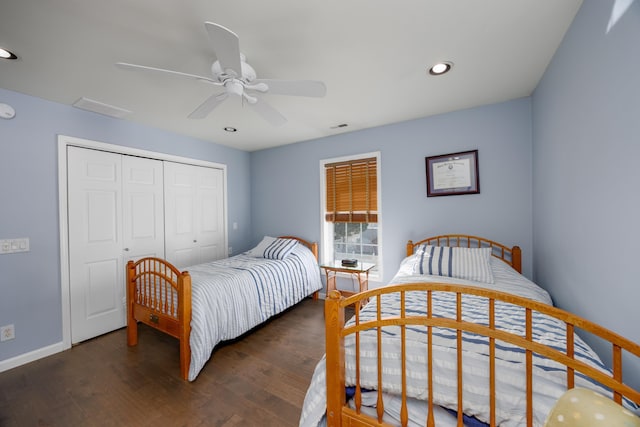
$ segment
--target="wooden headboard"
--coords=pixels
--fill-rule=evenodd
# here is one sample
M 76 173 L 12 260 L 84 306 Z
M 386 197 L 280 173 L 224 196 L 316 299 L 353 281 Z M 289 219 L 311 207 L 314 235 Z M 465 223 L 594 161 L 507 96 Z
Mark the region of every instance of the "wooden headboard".
M 449 235 L 441 235 L 426 238 L 415 243 L 411 240 L 408 241 L 406 248 L 406 256 L 412 255 L 415 251 L 416 246 L 423 244 L 427 244 L 435 246 L 446 246 L 476 248 L 492 248 L 492 255 L 500 259 L 512 267 L 521 274 L 522 272 L 522 267 L 521 250 L 519 246 L 508 247 L 502 244 L 481 237 L 459 234 L 451 234 Z

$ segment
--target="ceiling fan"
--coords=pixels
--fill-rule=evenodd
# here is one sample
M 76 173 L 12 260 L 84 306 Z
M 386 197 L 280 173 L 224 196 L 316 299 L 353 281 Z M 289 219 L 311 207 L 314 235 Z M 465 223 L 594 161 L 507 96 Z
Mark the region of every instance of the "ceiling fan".
M 211 66 L 212 77 L 207 77 L 176 71 L 152 67 L 121 62 L 114 64 L 122 69 L 170 74 L 205 82 L 213 85 L 223 87 L 224 91 L 210 96 L 187 117 L 199 119 L 207 116 L 226 99 L 231 95 L 238 96 L 267 121 L 276 126 L 283 125 L 287 120 L 283 115 L 260 97 L 264 93 L 312 97 L 323 97 L 326 93 L 326 88 L 323 82 L 319 81 L 305 80 L 294 81 L 290 80 L 258 79 L 254 69 L 247 63 L 244 55 L 240 53 L 238 36 L 230 30 L 218 24 L 210 22 L 205 22 L 205 26 L 212 44 L 217 59 Z

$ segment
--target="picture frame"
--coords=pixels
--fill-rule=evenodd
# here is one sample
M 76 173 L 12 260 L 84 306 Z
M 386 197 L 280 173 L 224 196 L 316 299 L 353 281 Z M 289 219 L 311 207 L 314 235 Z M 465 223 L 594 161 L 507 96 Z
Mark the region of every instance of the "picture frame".
M 480 194 L 478 158 L 478 150 L 472 150 L 461 152 L 425 157 L 427 189 L 427 197 L 473 194 Z

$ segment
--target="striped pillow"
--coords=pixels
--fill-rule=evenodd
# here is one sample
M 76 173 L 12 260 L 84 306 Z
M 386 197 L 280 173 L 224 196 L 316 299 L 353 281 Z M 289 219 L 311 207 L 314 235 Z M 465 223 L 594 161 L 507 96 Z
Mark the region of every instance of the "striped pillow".
M 493 283 L 494 281 L 490 265 L 490 260 L 492 249 L 488 248 L 445 247 L 426 245 L 422 245 L 415 251 L 419 261 L 415 264 L 414 271 L 415 274 L 427 275 L 435 275 L 458 278 L 468 280 L 489 283 Z
M 265 248 L 263 255 L 264 258 L 269 259 L 283 260 L 292 252 L 298 243 L 298 241 L 294 239 L 284 239 L 278 238 Z

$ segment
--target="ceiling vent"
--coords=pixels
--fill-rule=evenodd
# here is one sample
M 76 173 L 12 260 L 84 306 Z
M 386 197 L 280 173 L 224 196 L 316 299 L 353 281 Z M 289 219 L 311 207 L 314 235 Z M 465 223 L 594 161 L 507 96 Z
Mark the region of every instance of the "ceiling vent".
M 93 100 L 86 98 L 82 97 L 72 104 L 75 107 L 81 109 L 116 118 L 122 118 L 131 113 L 131 111 L 103 103 Z

